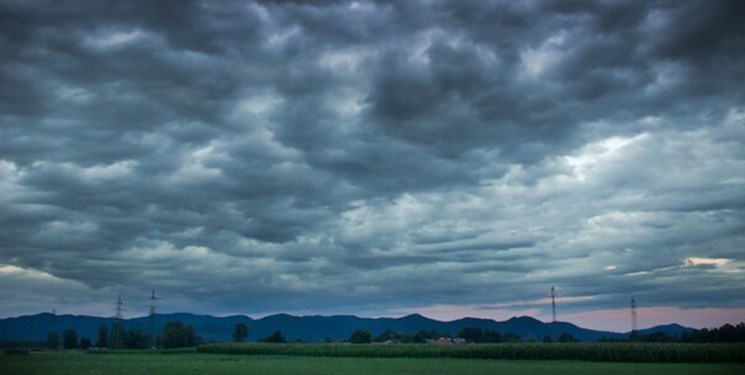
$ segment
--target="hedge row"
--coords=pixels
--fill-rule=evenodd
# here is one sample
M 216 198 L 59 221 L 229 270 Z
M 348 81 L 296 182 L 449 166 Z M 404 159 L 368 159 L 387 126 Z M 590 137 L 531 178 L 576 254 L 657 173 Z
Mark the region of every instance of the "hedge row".
M 5 355 L 29 355 L 30 353 L 29 349 L 23 348 L 7 348 L 3 351 Z

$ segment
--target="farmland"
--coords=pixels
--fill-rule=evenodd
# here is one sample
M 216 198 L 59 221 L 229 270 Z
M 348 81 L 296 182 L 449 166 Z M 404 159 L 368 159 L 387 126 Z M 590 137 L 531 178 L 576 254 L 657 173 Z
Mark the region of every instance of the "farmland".
M 449 358 L 505 360 L 565 360 L 607 362 L 687 363 L 745 363 L 745 344 L 694 344 L 672 343 L 626 343 L 564 343 L 560 344 L 528 343 L 475 344 L 461 345 L 432 345 L 410 344 L 375 345 L 323 344 L 215 344 L 200 346 L 197 350 L 201 353 L 224 354 L 308 356 L 321 357 L 409 358 Z
M 601 363 L 597 362 L 559 361 L 492 360 L 445 358 L 382 358 L 318 357 L 275 355 L 234 355 L 191 353 L 163 354 L 159 352 L 136 352 L 99 355 L 88 355 L 80 352 L 64 353 L 33 353 L 29 355 L 0 355 L 0 373 L 5 375 L 36 374 L 54 375 L 59 374 L 105 374 L 110 375 L 140 373 L 180 374 L 304 374 L 308 375 L 321 374 L 453 374 L 549 374 L 553 375 L 570 374 L 651 374 L 657 375 L 674 374 L 745 374 L 745 364 Z

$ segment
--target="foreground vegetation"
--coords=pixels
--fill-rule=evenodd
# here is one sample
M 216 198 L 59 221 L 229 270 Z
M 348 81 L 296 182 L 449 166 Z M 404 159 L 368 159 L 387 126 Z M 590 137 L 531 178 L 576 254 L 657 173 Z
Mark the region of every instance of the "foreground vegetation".
M 625 343 L 564 343 L 560 344 L 524 343 L 445 345 L 401 344 L 387 345 L 316 344 L 214 344 L 199 346 L 197 351 L 201 353 L 222 354 L 306 356 L 321 357 L 408 358 L 448 358 L 510 360 L 564 360 L 606 362 L 691 363 L 745 363 L 745 345 L 741 344 Z
M 246 356 L 187 353 L 163 354 L 158 351 L 138 351 L 118 352 L 107 355 L 87 355 L 80 352 L 34 353 L 27 355 L 0 355 L 0 374 L 11 375 L 105 374 L 110 375 L 141 373 L 150 373 L 167 375 L 198 374 L 219 374 L 223 375 L 242 374 L 268 374 L 277 375 L 302 374 L 306 375 L 337 374 L 373 375 L 422 374 L 432 375 L 447 374 L 555 375 L 568 374 L 623 374 L 676 375 L 719 374 L 724 375 L 745 373 L 745 364 L 663 364 L 641 363 L 609 363 L 566 361 L 516 361 L 440 358 L 338 358 L 272 355 L 274 356 Z

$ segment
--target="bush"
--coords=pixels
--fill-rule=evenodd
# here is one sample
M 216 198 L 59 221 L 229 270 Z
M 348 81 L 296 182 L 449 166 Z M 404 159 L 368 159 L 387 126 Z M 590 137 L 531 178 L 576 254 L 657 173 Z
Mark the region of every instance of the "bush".
M 351 335 L 349 339 L 350 343 L 357 344 L 367 344 L 371 343 L 371 333 L 365 330 L 355 330 Z
M 27 349 L 21 348 L 9 348 L 4 350 L 5 355 L 29 355 L 30 353 L 31 352 Z

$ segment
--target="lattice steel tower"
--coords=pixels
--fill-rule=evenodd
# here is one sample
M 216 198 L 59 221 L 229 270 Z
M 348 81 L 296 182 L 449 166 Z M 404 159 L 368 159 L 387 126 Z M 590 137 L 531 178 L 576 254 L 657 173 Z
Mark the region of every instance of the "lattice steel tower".
M 151 348 L 155 348 L 157 343 L 156 342 L 155 333 L 154 329 L 155 323 L 156 308 L 155 304 L 157 299 L 155 295 L 155 291 L 153 288 L 152 291 L 150 298 L 149 297 L 150 303 L 149 319 L 150 327 L 150 332 Z
M 123 326 L 122 322 L 123 316 L 123 304 L 122 297 L 121 293 L 120 293 L 116 302 L 115 303 L 115 314 L 111 332 L 110 343 L 111 347 L 116 348 L 120 348 L 122 344 L 123 336 L 122 338 L 123 330 Z
M 117 302 L 115 304 L 115 319 L 120 320 L 123 318 L 123 313 L 122 315 L 123 307 L 122 297 L 121 292 L 118 296 Z
M 637 323 L 637 318 L 636 303 L 634 298 L 632 297 L 631 302 L 630 300 L 631 317 L 632 329 L 632 333 L 637 332 L 638 328 Z
M 552 314 L 552 322 L 556 322 L 556 305 L 555 301 L 556 293 L 554 286 L 552 284 L 550 291 L 551 296 Z

